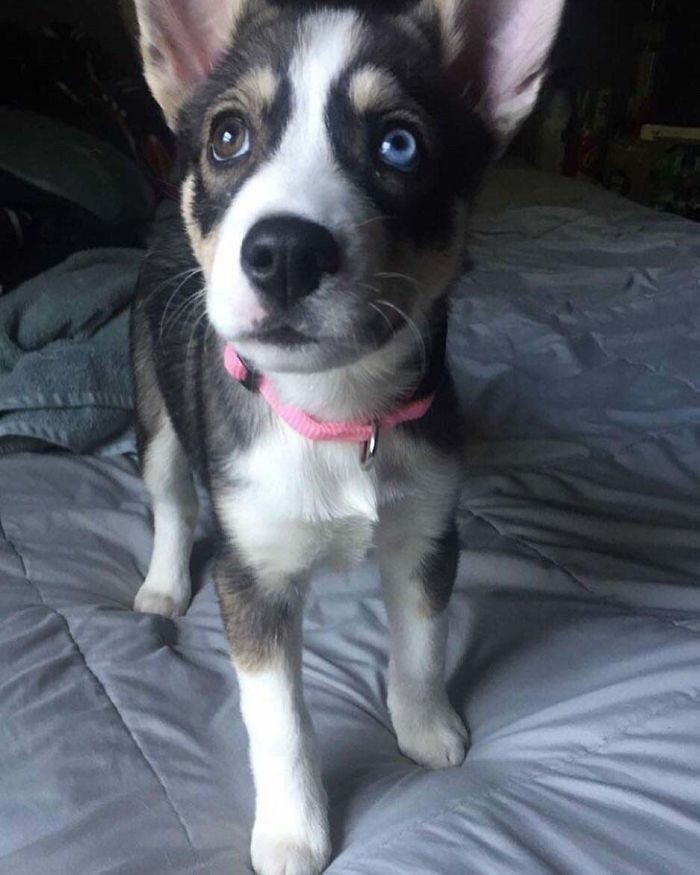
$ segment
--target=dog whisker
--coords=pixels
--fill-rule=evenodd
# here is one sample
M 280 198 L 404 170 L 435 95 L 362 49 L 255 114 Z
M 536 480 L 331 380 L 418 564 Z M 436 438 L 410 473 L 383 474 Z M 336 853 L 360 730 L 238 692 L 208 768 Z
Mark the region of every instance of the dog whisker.
M 375 223 L 383 223 L 387 221 L 389 217 L 385 215 L 378 215 L 356 223 L 348 223 L 339 226 L 339 229 L 345 231 L 352 231 L 359 230 Z
M 405 274 L 396 272 L 380 272 L 373 275 L 379 279 L 392 279 L 404 281 L 408 283 L 419 292 L 423 291 L 423 286 L 415 278 Z
M 157 294 L 159 291 L 170 283 L 178 283 L 177 287 L 171 293 L 165 306 L 161 318 L 159 329 L 159 341 L 162 340 L 164 329 L 168 314 L 170 308 L 174 299 L 186 283 L 188 282 L 198 274 L 203 273 L 200 267 L 188 270 L 169 278 L 154 290 L 153 294 Z
M 200 326 L 207 315 L 206 308 L 196 320 L 191 330 L 185 356 L 185 361 L 189 361 L 190 357 L 191 349 L 193 343 Z M 204 288 L 199 292 L 200 296 L 204 291 Z M 205 339 L 206 337 L 206 331 L 205 333 Z
M 396 328 L 391 321 L 385 312 L 381 310 L 379 306 L 372 302 L 369 302 L 369 306 L 376 312 L 381 316 L 388 326 L 391 332 L 392 336 L 396 336 Z
M 426 373 L 428 357 L 426 345 L 423 335 L 415 321 L 399 307 L 392 303 L 383 299 L 379 299 L 375 303 L 380 306 L 388 307 L 403 319 L 407 326 L 414 336 L 417 342 L 421 357 L 421 365 L 420 376 L 422 377 Z
M 176 328 L 179 322 L 185 321 L 205 300 L 205 289 L 200 289 L 176 307 L 174 311 L 164 327 L 164 335 Z

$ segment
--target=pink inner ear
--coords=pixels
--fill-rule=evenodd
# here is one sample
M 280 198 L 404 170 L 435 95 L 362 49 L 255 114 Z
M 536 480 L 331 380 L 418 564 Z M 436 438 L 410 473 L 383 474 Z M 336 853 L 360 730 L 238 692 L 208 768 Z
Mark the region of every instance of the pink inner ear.
M 455 73 L 466 83 L 470 83 L 474 102 L 484 101 L 490 114 L 507 128 L 511 123 L 515 126 L 529 111 L 536 98 L 542 73 L 559 26 L 564 0 L 469 0 L 462 4 L 460 24 L 466 37 L 464 50 L 455 65 Z
M 509 4 L 513 7 L 511 16 L 504 20 L 499 31 L 495 33 L 492 45 L 492 49 L 502 80 L 495 83 L 497 90 L 504 90 L 513 96 L 523 89 L 527 80 L 537 76 L 545 64 L 558 27 L 561 5 L 560 0 L 520 0 Z
M 230 36 L 233 0 L 146 0 L 141 17 L 144 32 L 155 51 L 150 53 L 155 64 L 166 68 L 165 72 L 176 79 L 180 85 L 190 86 L 206 76 L 227 46 Z

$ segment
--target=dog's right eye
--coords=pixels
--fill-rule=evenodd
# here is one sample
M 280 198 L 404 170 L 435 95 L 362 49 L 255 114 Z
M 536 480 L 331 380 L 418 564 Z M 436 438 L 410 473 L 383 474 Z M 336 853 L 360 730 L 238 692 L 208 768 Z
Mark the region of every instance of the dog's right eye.
M 243 158 L 251 149 L 251 140 L 250 133 L 244 122 L 236 116 L 227 116 L 214 124 L 210 141 L 210 151 L 214 160 L 221 163 Z

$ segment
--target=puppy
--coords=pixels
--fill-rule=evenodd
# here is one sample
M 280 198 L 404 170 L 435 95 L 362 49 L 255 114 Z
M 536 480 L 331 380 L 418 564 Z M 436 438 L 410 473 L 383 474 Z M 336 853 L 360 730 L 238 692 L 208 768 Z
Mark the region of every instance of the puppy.
M 136 0 L 146 78 L 178 138 L 181 216 L 164 223 L 142 273 L 131 326 L 140 455 L 154 513 L 155 540 L 149 573 L 136 598 L 135 609 L 173 617 L 185 611 L 190 597 L 189 560 L 197 512 L 193 470 L 209 491 L 219 530 L 214 580 L 238 682 L 257 796 L 251 860 L 258 875 L 314 875 L 325 869 L 330 851 L 326 803 L 314 736 L 301 685 L 302 607 L 309 578 L 320 565 L 348 566 L 376 545 L 392 641 L 387 700 L 401 752 L 428 769 L 461 765 L 468 745 L 468 732 L 447 699 L 444 678 L 448 604 L 458 557 L 455 515 L 460 485 L 462 444 L 455 394 L 445 363 L 447 293 L 461 266 L 469 206 L 486 166 L 505 146 L 536 100 L 564 0 L 427 0 L 382 11 L 379 4 L 273 2 L 269 0 Z

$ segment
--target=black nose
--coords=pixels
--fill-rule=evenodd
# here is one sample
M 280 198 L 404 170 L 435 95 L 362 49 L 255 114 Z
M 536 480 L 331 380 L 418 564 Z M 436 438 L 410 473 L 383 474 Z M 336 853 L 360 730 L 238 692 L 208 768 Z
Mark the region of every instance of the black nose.
M 336 274 L 340 267 L 341 255 L 339 246 L 335 238 L 326 228 L 304 219 L 290 216 L 279 216 L 262 219 L 248 233 L 243 243 L 241 254 L 243 270 L 251 281 L 262 294 L 280 306 L 286 307 L 317 290 L 324 275 Z

